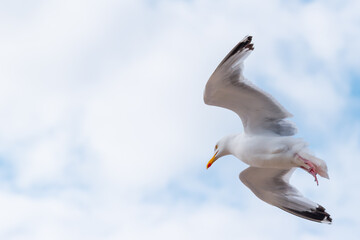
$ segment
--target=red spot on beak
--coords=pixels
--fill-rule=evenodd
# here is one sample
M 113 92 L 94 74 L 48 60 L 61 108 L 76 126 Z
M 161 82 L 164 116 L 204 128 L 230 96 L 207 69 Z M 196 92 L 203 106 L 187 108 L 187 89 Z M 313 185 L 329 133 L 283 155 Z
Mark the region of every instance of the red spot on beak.
M 216 160 L 216 156 L 218 152 L 216 152 L 212 158 L 210 160 L 207 165 L 207 170 Z

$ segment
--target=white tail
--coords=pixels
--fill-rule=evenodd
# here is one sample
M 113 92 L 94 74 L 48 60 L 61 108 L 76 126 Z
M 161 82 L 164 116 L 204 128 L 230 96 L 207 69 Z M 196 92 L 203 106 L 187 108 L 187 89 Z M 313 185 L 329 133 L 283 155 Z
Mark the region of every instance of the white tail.
M 298 153 L 300 156 L 301 157 L 310 161 L 314 164 L 319 175 L 325 178 L 329 179 L 328 170 L 326 163 L 321 159 L 314 156 L 305 148 L 305 149 L 300 150 Z

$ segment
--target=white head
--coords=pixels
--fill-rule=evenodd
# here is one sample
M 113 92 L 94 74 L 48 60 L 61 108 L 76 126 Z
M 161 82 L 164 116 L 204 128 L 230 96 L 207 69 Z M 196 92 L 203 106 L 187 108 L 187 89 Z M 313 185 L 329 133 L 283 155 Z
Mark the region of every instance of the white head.
M 224 137 L 223 138 L 219 140 L 215 146 L 214 151 L 214 155 L 210 160 L 207 165 L 207 169 L 208 168 L 218 159 L 223 156 L 231 154 L 231 153 L 229 150 L 229 146 L 230 142 L 235 136 L 236 135 L 232 135 Z

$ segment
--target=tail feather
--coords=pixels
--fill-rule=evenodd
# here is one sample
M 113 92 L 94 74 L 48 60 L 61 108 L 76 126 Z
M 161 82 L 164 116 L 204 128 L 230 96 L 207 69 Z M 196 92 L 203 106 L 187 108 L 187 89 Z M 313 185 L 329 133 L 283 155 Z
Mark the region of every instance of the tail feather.
M 298 153 L 301 157 L 302 157 L 310 161 L 316 166 L 316 170 L 320 176 L 324 177 L 325 178 L 329 179 L 328 170 L 327 166 L 324 160 L 321 159 L 314 156 L 307 151 L 305 150 L 303 150 Z

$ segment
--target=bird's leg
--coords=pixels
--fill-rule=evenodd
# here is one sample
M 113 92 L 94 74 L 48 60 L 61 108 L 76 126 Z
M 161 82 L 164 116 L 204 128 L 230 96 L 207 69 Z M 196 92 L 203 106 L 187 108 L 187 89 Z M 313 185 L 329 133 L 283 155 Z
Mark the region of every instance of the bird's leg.
M 298 154 L 295 155 L 300 159 L 308 166 L 307 168 L 303 166 L 300 167 L 309 173 L 315 178 L 315 183 L 316 181 L 317 185 L 319 185 L 318 180 L 316 175 L 319 173 L 316 171 L 316 168 L 314 164 L 310 161 L 302 157 Z

